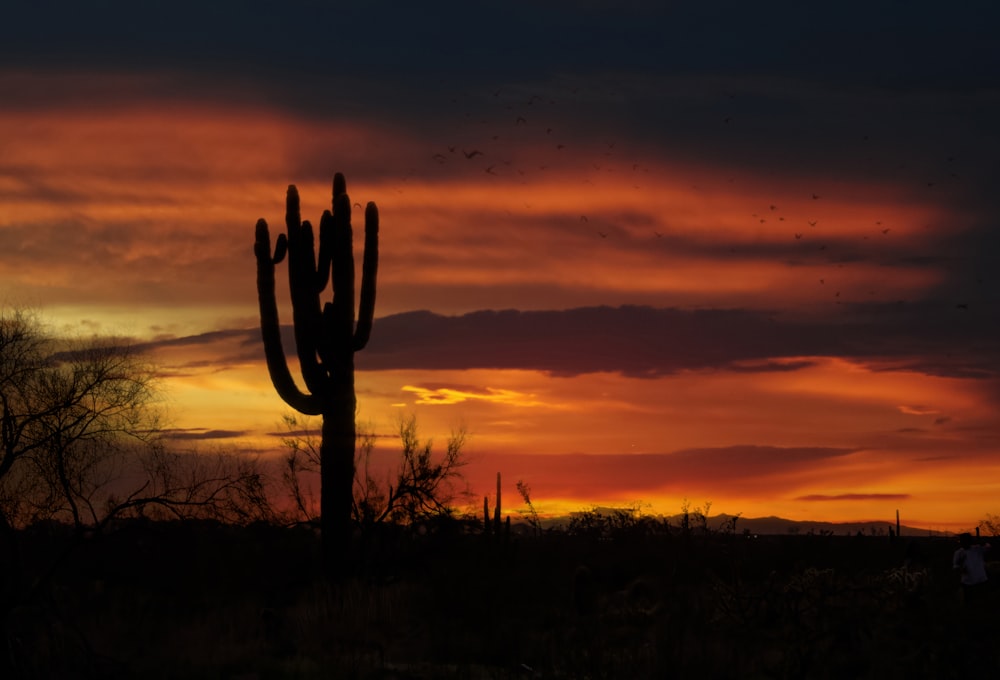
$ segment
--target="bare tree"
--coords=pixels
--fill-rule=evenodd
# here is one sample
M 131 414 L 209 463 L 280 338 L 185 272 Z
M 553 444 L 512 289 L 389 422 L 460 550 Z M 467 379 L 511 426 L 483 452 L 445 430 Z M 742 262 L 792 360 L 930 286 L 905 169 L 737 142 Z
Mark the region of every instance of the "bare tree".
M 232 453 L 177 452 L 166 449 L 159 420 L 157 369 L 131 343 L 110 337 L 68 341 L 49 335 L 36 316 L 25 311 L 0 309 L 0 646 L 10 654 L 0 655 L 0 673 L 17 666 L 27 643 L 7 626 L 22 612 L 30 608 L 48 621 L 60 621 L 59 605 L 47 596 L 63 568 L 73 568 L 81 546 L 117 518 L 207 518 L 243 523 L 274 517 L 266 492 L 267 484 L 256 459 Z M 73 533 L 59 537 L 55 548 L 29 553 L 35 546 L 20 529 L 45 519 L 72 527 Z M 82 631 L 75 629 L 81 645 L 90 654 L 90 648 Z
M 136 457 L 133 462 L 142 470 L 138 477 L 142 485 L 133 484 L 128 494 L 109 494 L 103 498 L 104 511 L 97 529 L 118 518 L 142 517 L 158 520 L 199 518 L 210 519 L 233 524 L 247 524 L 255 522 L 276 522 L 279 518 L 271 502 L 268 476 L 263 472 L 258 458 L 227 451 L 174 451 L 155 445 Z
M 520 511 L 522 515 L 526 516 L 527 521 L 536 536 L 541 534 L 541 524 L 539 516 L 531 498 L 531 490 L 529 485 L 521 479 L 516 482 L 516 488 L 527 508 L 525 511 Z
M 434 517 L 452 514 L 454 501 L 466 492 L 456 488 L 456 484 L 461 478 L 460 468 L 466 464 L 462 457 L 462 451 L 467 442 L 467 432 L 463 427 L 453 430 L 446 443 L 444 455 L 436 459 L 432 452 L 432 440 L 420 441 L 415 414 L 399 420 L 399 434 L 401 442 L 401 459 L 394 476 L 394 483 L 386 483 L 385 500 L 380 509 L 376 505 L 369 508 L 373 513 L 371 518 L 375 523 L 389 519 L 398 523 L 410 523 Z
M 320 442 L 317 436 L 318 430 L 310 429 L 310 421 L 306 418 L 301 418 L 292 412 L 281 416 L 287 432 L 282 438 L 282 445 L 288 450 L 283 460 L 281 482 L 294 506 L 290 513 L 290 521 L 318 524 L 319 518 L 319 500 L 308 486 L 304 486 L 304 478 L 313 475 L 318 475 L 320 468 Z
M 462 454 L 467 441 L 467 433 L 464 427 L 454 430 L 448 438 L 443 455 L 434 455 L 432 440 L 420 441 L 416 417 L 412 415 L 399 419 L 398 430 L 401 448 L 398 466 L 389 470 L 373 464 L 376 437 L 373 426 L 358 424 L 352 518 L 362 528 L 385 522 L 410 524 L 433 517 L 453 514 L 455 501 L 467 493 L 461 486 L 461 469 L 465 464 Z M 320 465 L 318 431 L 310 426 L 308 420 L 290 414 L 282 416 L 288 433 L 281 440 L 287 450 L 282 470 L 282 482 L 293 504 L 294 521 L 316 522 L 317 501 L 302 478 L 318 472 Z
M 157 506 L 173 515 L 221 516 L 231 521 L 248 521 L 268 515 L 263 477 L 254 460 L 230 455 L 190 455 L 166 451 L 161 434 L 157 369 L 134 345 L 114 337 L 67 341 L 49 336 L 36 316 L 20 309 L 0 311 L 0 531 L 9 532 L 39 520 L 55 520 L 71 524 L 79 531 L 102 528 L 117 515 L 140 513 L 145 506 Z
M 48 489 L 43 507 L 57 516 L 69 517 L 77 529 L 100 523 L 105 509 L 95 501 L 126 473 L 130 458 L 156 443 L 158 432 L 158 414 L 153 406 L 156 396 L 155 371 L 131 345 L 112 339 L 94 339 L 84 343 L 76 342 L 47 356 L 46 367 L 30 375 L 31 400 L 22 405 L 21 422 L 31 422 L 24 430 L 24 442 L 33 448 L 22 457 Z
M 977 531 L 983 530 L 987 535 L 994 536 L 1000 536 L 1000 515 L 997 514 L 987 513 L 977 526 Z

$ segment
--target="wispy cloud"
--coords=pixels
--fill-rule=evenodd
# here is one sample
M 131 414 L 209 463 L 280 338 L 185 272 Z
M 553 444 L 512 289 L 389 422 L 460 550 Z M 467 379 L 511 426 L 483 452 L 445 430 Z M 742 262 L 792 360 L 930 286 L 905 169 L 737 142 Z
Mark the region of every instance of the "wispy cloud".
M 415 395 L 417 404 L 450 405 L 472 400 L 526 407 L 537 407 L 546 405 L 536 399 L 534 395 L 522 393 L 507 389 L 487 387 L 481 388 L 473 386 L 436 386 L 402 385 L 401 390 Z
M 241 438 L 247 435 L 248 431 L 224 430 L 201 428 L 184 428 L 182 429 L 168 429 L 163 431 L 163 436 L 168 439 L 185 441 L 192 440 L 225 440 Z
M 846 493 L 844 494 L 829 495 L 819 494 L 810 494 L 796 497 L 796 500 L 805 501 L 851 501 L 894 500 L 906 500 L 911 498 L 911 494 L 859 493 Z

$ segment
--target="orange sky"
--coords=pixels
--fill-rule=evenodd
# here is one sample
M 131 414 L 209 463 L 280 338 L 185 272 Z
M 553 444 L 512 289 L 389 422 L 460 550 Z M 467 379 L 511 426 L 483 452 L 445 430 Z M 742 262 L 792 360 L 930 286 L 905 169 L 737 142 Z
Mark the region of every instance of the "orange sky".
M 196 441 L 266 453 L 276 451 L 284 406 L 268 382 L 257 332 L 253 224 L 261 216 L 280 229 L 287 184 L 298 185 L 304 217 L 315 222 L 329 204 L 332 173 L 345 172 L 353 202 L 377 201 L 381 217 L 381 257 L 372 345 L 356 357 L 359 418 L 389 436 L 401 414 L 416 414 L 422 434 L 443 444 L 452 427 L 468 428 L 468 482 L 481 501 L 501 471 L 507 508 L 517 510 L 516 480 L 528 482 L 541 512 L 635 502 L 664 515 L 711 500 L 713 512 L 837 521 L 902 518 L 910 526 L 963 529 L 1000 510 L 1000 385 L 996 370 L 995 200 L 985 194 L 998 140 L 973 137 L 984 102 L 970 94 L 935 95 L 934 85 L 893 92 L 868 83 L 851 89 L 780 73 L 749 80 L 720 71 L 700 79 L 680 74 L 604 72 L 597 78 L 565 71 L 427 83 L 423 96 L 412 84 L 348 81 L 346 100 L 323 94 L 312 107 L 283 100 L 290 83 L 227 81 L 215 91 L 210 75 L 94 65 L 85 70 L 0 68 L 0 91 L 21 93 L 0 106 L 0 275 L 6 303 L 38 307 L 57 332 L 123 334 L 148 344 L 164 367 L 167 406 L 181 446 Z M 278 289 L 284 322 L 291 320 L 281 265 Z M 306 90 L 323 82 L 323 73 L 305 73 Z M 392 456 L 392 438 L 386 437 L 377 455 Z

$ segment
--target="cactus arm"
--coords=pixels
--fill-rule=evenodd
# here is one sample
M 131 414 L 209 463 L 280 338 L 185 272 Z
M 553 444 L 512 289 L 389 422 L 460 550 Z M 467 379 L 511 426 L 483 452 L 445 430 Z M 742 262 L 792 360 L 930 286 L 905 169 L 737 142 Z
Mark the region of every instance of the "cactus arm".
M 271 259 L 272 264 L 276 265 L 283 261 L 287 253 L 287 239 L 286 234 L 282 233 L 277 236 L 274 256 Z
M 332 273 L 333 291 L 331 329 L 333 336 L 329 339 L 334 352 L 352 362 L 353 346 L 354 318 L 354 265 L 350 199 L 345 191 L 336 195 L 334 199 L 332 253 Z
M 346 180 L 344 174 L 337 172 L 334 177 L 332 190 L 334 202 L 333 208 L 335 206 L 337 197 L 346 193 Z
M 324 211 L 321 219 L 320 230 L 320 244 L 316 283 L 318 293 L 322 293 L 332 275 L 333 259 L 333 253 L 335 246 L 336 228 L 333 216 L 337 211 L 338 197 L 346 193 L 346 180 L 342 173 L 336 173 L 333 181 L 331 211 Z M 350 207 L 348 202 L 347 217 L 349 226 L 350 214 Z
M 365 213 L 365 239 L 362 272 L 362 278 L 357 325 L 354 336 L 353 351 L 360 351 L 365 347 L 369 339 L 371 332 L 376 295 L 376 282 L 378 263 L 378 242 L 379 220 L 377 205 L 373 202 L 368 202 Z
M 298 191 L 294 185 L 290 185 L 287 192 L 286 209 L 286 225 L 288 237 L 288 253 L 289 285 L 292 301 L 295 344 L 302 374 L 307 390 L 313 394 L 321 394 L 324 390 L 326 376 L 317 358 L 317 345 L 321 321 L 319 295 L 315 288 L 316 270 L 313 231 L 310 222 L 301 222 Z
M 280 397 L 291 407 L 309 415 L 317 415 L 321 413 L 321 402 L 312 395 L 305 394 L 297 386 L 288 368 L 282 345 L 275 291 L 274 265 L 282 249 L 280 237 L 275 258 L 271 257 L 270 238 L 266 220 L 260 219 L 256 224 L 254 250 L 257 262 L 257 282 L 262 338 L 264 346 L 266 363 L 271 381 Z
M 331 276 L 334 229 L 332 214 L 328 211 L 324 211 L 320 224 L 319 248 L 316 271 L 315 284 L 317 295 L 324 291 Z

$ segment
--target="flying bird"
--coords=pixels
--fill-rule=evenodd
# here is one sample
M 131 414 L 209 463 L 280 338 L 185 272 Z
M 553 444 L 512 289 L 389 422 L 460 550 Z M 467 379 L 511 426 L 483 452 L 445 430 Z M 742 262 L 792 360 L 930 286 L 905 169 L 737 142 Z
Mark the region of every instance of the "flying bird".
M 607 234 L 601 231 L 596 232 L 599 234 L 601 238 L 607 238 Z
M 803 235 L 802 233 L 795 233 L 795 239 L 801 239 Z
M 484 155 L 484 153 L 477 149 L 470 152 L 463 149 L 463 153 L 466 158 L 470 159 L 478 155 Z
M 814 227 L 817 225 L 817 221 L 808 221 L 808 224 L 813 227 Z

